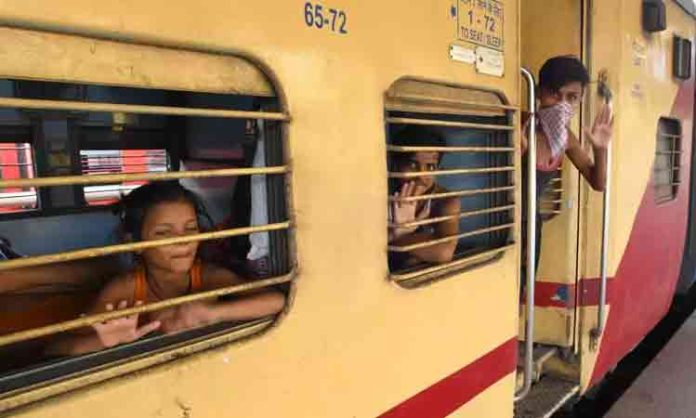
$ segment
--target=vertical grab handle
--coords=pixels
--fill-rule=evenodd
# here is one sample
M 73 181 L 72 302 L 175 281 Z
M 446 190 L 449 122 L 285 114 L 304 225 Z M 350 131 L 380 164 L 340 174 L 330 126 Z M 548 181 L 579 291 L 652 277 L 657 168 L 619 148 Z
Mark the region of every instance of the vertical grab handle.
M 612 161 L 612 149 L 611 144 L 607 147 L 606 154 L 606 174 L 603 201 L 601 247 L 600 268 L 600 283 L 598 307 L 597 322 L 597 326 L 590 332 L 590 348 L 594 350 L 598 347 L 599 341 L 604 331 L 607 308 L 606 300 L 607 290 L 608 266 L 608 253 L 610 218 L 610 209 Z M 599 73 L 598 95 L 604 99 L 606 103 L 610 103 L 613 94 L 607 83 L 607 72 L 604 70 Z
M 528 395 L 531 389 L 532 383 L 533 357 L 535 277 L 536 241 L 536 216 L 537 206 L 536 186 L 537 182 L 536 175 L 536 117 L 535 110 L 536 104 L 534 75 L 528 70 L 521 67 L 521 72 L 528 85 L 528 104 L 530 111 L 527 154 L 528 161 L 527 186 L 527 237 L 526 244 L 527 248 L 526 257 L 526 312 L 525 335 L 524 382 L 523 386 L 515 395 L 515 401 L 519 401 Z

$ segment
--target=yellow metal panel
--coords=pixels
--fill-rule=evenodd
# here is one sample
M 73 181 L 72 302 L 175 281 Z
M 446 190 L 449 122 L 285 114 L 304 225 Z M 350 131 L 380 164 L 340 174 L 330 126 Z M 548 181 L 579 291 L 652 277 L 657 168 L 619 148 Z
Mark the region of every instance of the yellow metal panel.
M 685 13 L 673 2 L 667 2 L 668 30 L 648 35 L 641 30 L 641 4 L 627 0 L 609 1 L 594 2 L 593 60 L 595 69 L 607 68 L 609 75 L 609 83 L 614 90 L 615 116 L 613 154 L 610 239 L 609 243 L 608 276 L 613 277 L 624 253 L 637 212 L 650 178 L 656 143 L 656 131 L 659 118 L 669 114 L 680 83 L 672 77 L 671 60 L 672 35 L 678 33 L 692 39 L 696 34 L 693 19 Z M 587 191 L 588 186 L 583 186 L 581 198 L 583 202 L 580 271 L 582 277 L 592 278 L 599 277 L 602 210 L 602 195 Z M 581 341 L 583 389 L 589 385 L 598 350 L 591 347 L 588 334 L 597 324 L 597 307 L 580 308 L 579 335 L 583 336 Z
M 267 96 L 274 96 L 274 90 L 263 73 L 246 60 L 231 56 L 223 56 L 90 39 L 82 37 L 0 27 L 0 59 L 3 63 L 1 76 L 9 78 L 36 79 L 49 79 L 57 81 L 144 87 L 149 88 Z
M 481 394 L 449 416 L 451 418 L 470 418 L 501 417 L 512 416 L 512 404 L 499 401 L 505 398 L 511 389 L 515 384 L 515 375 L 511 374 L 490 387 L 486 392 Z
M 296 297 L 287 317 L 264 337 L 214 350 L 48 401 L 17 412 L 21 417 L 78 417 L 218 416 L 222 413 L 247 417 L 287 416 L 292 417 L 371 417 L 385 411 L 482 356 L 516 334 L 518 298 L 518 249 L 504 253 L 498 261 L 416 290 L 405 290 L 387 281 L 387 193 L 384 94 L 393 82 L 405 75 L 499 90 L 517 107 L 519 98 L 518 1 L 506 0 L 504 78 L 478 74 L 473 66 L 450 61 L 447 48 L 456 40 L 456 23 L 450 14 L 451 0 L 425 1 L 407 5 L 393 0 L 360 4 L 343 0 L 325 4 L 347 11 L 347 36 L 305 26 L 302 2 L 257 2 L 213 0 L 200 5 L 160 0 L 125 0 L 117 2 L 67 1 L 58 6 L 47 0 L 3 0 L 0 4 L 0 22 L 171 46 L 241 54 L 255 58 L 275 81 L 293 119 L 287 128 L 291 160 L 299 271 Z M 474 410 L 500 411 L 502 417 L 512 415 L 513 379 L 506 378 L 472 401 Z

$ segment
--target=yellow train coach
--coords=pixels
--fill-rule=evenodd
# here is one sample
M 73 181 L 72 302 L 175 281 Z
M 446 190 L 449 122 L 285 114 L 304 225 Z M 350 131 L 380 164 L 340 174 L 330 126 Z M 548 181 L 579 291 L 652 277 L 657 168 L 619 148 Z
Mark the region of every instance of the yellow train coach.
M 466 0 L 350 2 L 345 0 L 168 2 L 157 0 L 88 1 L 0 0 L 0 412 L 17 417 L 534 417 L 547 416 L 592 389 L 664 317 L 676 293 L 687 291 L 696 277 L 696 192 L 693 168 L 696 5 L 692 0 Z M 556 56 L 588 75 L 571 90 L 539 85 L 548 81 L 545 63 Z M 553 118 L 548 119 L 547 97 L 557 97 Z

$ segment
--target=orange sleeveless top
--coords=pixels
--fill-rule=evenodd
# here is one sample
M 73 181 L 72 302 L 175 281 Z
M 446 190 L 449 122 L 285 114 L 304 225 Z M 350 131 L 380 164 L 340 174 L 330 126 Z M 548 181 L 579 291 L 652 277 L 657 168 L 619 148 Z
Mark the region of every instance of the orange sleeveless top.
M 146 302 L 147 294 L 147 289 L 146 272 L 144 266 L 140 265 L 134 272 L 135 283 L 134 296 L 134 301 L 141 301 Z M 190 271 L 190 278 L 189 293 L 196 292 L 202 288 L 202 265 L 200 261 L 196 259 Z

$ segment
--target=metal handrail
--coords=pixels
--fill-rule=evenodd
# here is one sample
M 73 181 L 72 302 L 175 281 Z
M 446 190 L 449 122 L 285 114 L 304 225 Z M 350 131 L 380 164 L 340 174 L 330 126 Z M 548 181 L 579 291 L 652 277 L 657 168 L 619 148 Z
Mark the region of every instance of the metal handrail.
M 599 346 L 599 342 L 604 331 L 607 312 L 607 306 L 606 302 L 607 294 L 609 230 L 610 226 L 610 209 L 612 161 L 612 147 L 610 143 L 606 150 L 606 170 L 603 199 L 601 248 L 600 269 L 600 275 L 601 273 L 597 318 L 597 325 L 590 333 L 590 348 L 595 349 Z M 606 70 L 601 70 L 599 74 L 599 83 L 597 89 L 597 95 L 603 99 L 608 105 L 611 101 L 613 94 L 607 83 L 608 74 Z
M 519 401 L 527 396 L 531 390 L 533 373 L 533 357 L 535 282 L 536 234 L 536 125 L 536 116 L 534 110 L 536 106 L 535 88 L 536 84 L 533 74 L 525 68 L 521 68 L 521 72 L 528 84 L 528 103 L 530 114 L 527 154 L 528 161 L 527 194 L 527 236 L 526 285 L 526 312 L 525 337 L 524 383 L 522 388 L 515 393 L 515 401 Z
M 607 311 L 607 305 L 606 301 L 607 297 L 608 261 L 608 249 L 610 218 L 611 175 L 611 146 L 608 146 L 606 152 L 606 170 L 605 185 L 603 197 L 603 208 L 600 265 L 600 283 L 598 307 L 597 320 L 597 326 L 590 332 L 591 340 L 591 348 L 596 348 L 605 328 L 605 323 Z

